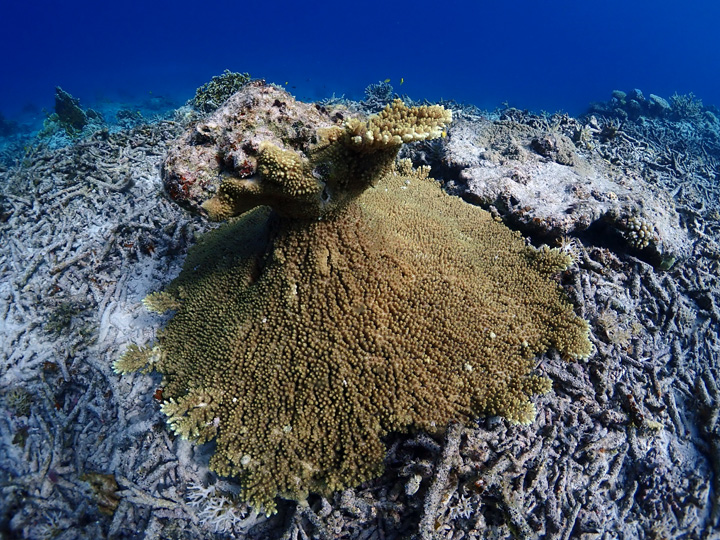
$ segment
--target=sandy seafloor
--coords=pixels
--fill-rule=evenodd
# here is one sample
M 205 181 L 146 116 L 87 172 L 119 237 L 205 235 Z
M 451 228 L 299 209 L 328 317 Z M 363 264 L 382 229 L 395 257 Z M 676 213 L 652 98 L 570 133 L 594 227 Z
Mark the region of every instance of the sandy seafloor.
M 306 505 L 282 500 L 277 514 L 269 518 L 251 513 L 234 498 L 240 486 L 207 471 L 212 443 L 199 447 L 171 435 L 160 411 L 158 374 L 115 375 L 110 365 L 129 344 L 151 342 L 164 319 L 144 310 L 140 300 L 177 276 L 188 246 L 210 225 L 166 199 L 159 170 L 167 144 L 198 116 L 188 108 L 134 127 L 98 130 L 70 140 L 56 137 L 28 147 L 20 158 L 4 160 L 0 175 L 0 538 L 62 539 L 85 538 L 329 538 L 386 539 L 405 538 L 720 539 L 720 285 L 718 275 L 720 263 L 720 125 L 711 111 L 689 109 L 682 115 L 621 117 L 608 107 L 597 107 L 593 116 L 535 115 L 513 109 L 488 113 L 452 104 L 456 119 L 445 140 L 406 147 L 402 155 L 433 167 L 433 174 L 452 193 L 489 208 L 536 243 L 546 242 L 572 251 L 577 263 L 560 278 L 581 315 L 590 321 L 596 353 L 587 361 L 568 364 L 552 353 L 538 359 L 538 370 L 553 379 L 554 392 L 535 398 L 538 419 L 530 426 L 516 426 L 500 418 L 481 418 L 469 426 L 452 425 L 443 439 L 421 433 L 390 436 L 384 476 L 326 499 L 312 495 Z M 507 190 L 577 174 L 590 195 L 579 195 L 565 183 L 527 197 Z M 544 218 L 566 198 L 585 201 L 566 205 L 564 219 Z M 640 245 L 630 220 L 647 233 L 649 245 Z M 376 108 L 370 99 L 358 107 Z

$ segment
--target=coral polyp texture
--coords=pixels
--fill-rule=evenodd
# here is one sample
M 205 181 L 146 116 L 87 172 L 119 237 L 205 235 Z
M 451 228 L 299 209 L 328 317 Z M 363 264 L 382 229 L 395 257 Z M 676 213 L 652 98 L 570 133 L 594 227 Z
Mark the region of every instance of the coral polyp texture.
M 301 501 L 311 492 L 326 494 L 377 476 L 382 471 L 385 448 L 380 438 L 389 433 L 419 429 L 440 432 L 452 421 L 465 421 L 481 414 L 501 415 L 519 424 L 531 422 L 537 413 L 529 397 L 550 390 L 550 380 L 533 372 L 533 357 L 554 347 L 568 359 L 589 356 L 588 324 L 577 315 L 552 276 L 569 264 L 569 257 L 558 250 L 533 248 L 488 213 L 444 193 L 425 170 L 413 171 L 406 161 L 396 166 L 395 155 L 403 142 L 439 136 L 452 115 L 440 106 L 409 108 L 397 100 L 376 117 L 331 122 L 326 116 L 305 139 L 267 141 L 245 149 L 255 169 L 243 178 L 226 167 L 217 186 L 195 205 L 215 218 L 239 217 L 206 235 L 189 252 L 181 275 L 149 304 L 177 309 L 158 337 L 160 353 L 147 354 L 153 368 L 164 375 L 164 411 L 174 432 L 198 442 L 218 441 L 210 466 L 219 474 L 239 476 L 244 486 L 243 496 L 252 506 L 272 512 L 276 495 Z M 264 92 L 279 94 L 279 89 L 254 86 L 231 98 L 214 120 L 219 138 L 227 142 L 231 135 L 217 120 L 238 117 L 227 108 L 234 103 L 251 103 Z M 115 362 L 119 371 L 139 368 L 136 348 L 128 358 Z M 290 116 L 302 107 L 284 92 L 281 98 Z M 204 165 L 195 161 L 184 168 L 200 172 Z M 182 148 L 170 152 L 174 168 Z M 223 161 L 211 159 L 204 174 Z M 166 175 L 176 174 L 166 162 Z

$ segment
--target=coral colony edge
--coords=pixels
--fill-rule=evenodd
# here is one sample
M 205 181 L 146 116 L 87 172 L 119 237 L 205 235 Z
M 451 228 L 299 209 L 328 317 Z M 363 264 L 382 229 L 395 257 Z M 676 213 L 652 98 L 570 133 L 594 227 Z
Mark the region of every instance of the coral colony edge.
M 253 82 L 231 97 L 221 108 L 188 131 L 170 148 L 163 172 L 165 185 L 177 201 L 227 224 L 203 237 L 189 252 L 182 273 L 163 291 L 149 295 L 143 302 L 151 311 L 175 311 L 154 346 L 132 347 L 114 364 L 117 371 L 154 370 L 163 374 L 163 409 L 174 432 L 199 443 L 214 439 L 218 443 L 210 465 L 219 475 L 240 477 L 243 497 L 257 510 L 273 513 L 276 496 L 303 501 L 311 491 L 327 495 L 380 475 L 386 450 L 380 439 L 389 433 L 417 429 L 443 433 L 451 422 L 466 421 L 482 414 L 501 415 L 516 423 L 531 423 L 537 412 L 529 397 L 550 391 L 550 379 L 533 373 L 535 356 L 553 347 L 568 359 L 586 358 L 591 352 L 588 323 L 574 314 L 572 306 L 552 277 L 569 266 L 572 258 L 558 249 L 535 249 L 485 211 L 444 193 L 427 172 L 395 159 L 402 144 L 441 137 L 452 116 L 442 105 L 409 107 L 398 99 L 368 119 L 339 108 L 329 110 L 296 101 L 280 88 Z

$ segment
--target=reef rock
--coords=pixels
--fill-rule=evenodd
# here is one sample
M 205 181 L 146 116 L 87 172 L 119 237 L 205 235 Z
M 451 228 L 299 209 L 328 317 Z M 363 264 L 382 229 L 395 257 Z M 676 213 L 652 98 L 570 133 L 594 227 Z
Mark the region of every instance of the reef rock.
M 318 129 L 341 125 L 346 120 L 354 116 L 345 108 L 340 106 L 330 109 L 317 105 L 297 101 L 281 88 L 258 81 L 248 82 L 246 88 L 230 97 L 215 113 L 196 125 L 189 131 L 169 151 L 162 170 L 162 176 L 166 192 L 173 201 L 195 212 L 206 213 L 200 206 L 217 191 L 223 179 L 227 177 L 242 179 L 253 177 L 257 171 L 257 156 L 261 144 L 295 148 L 305 153 L 312 143 Z
M 81 130 L 88 122 L 88 117 L 86 113 L 79 105 L 79 99 L 75 98 L 60 87 L 56 87 L 55 92 L 55 111 L 61 124 L 68 126 L 76 130 Z
M 550 125 L 516 119 L 510 113 L 494 121 L 487 118 L 473 121 L 463 120 L 455 122 L 442 142 L 443 165 L 455 179 L 455 187 L 466 199 L 486 207 L 492 206 L 505 220 L 528 233 L 547 238 L 578 234 L 591 230 L 602 232 L 609 230 L 622 244 L 655 264 L 662 266 L 689 256 L 691 244 L 670 195 L 659 190 L 652 190 L 639 174 L 623 170 L 604 160 L 583 151 L 559 129 L 553 129 Z M 577 139 L 581 141 L 584 133 L 578 128 Z M 592 121 L 584 129 L 592 129 Z

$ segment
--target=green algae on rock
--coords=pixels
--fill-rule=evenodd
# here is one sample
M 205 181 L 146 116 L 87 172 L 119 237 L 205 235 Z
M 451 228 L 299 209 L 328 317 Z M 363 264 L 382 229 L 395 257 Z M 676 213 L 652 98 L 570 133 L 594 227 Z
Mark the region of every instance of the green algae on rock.
M 243 178 L 227 175 L 214 195 L 201 206 L 217 219 L 241 216 L 203 237 L 189 253 L 182 274 L 148 304 L 172 306 L 177 311 L 158 336 L 159 353 L 147 354 L 153 368 L 164 375 L 164 412 L 173 431 L 196 442 L 218 441 L 210 466 L 221 475 L 238 475 L 244 486 L 243 498 L 271 513 L 276 495 L 302 501 L 309 492 L 330 493 L 380 475 L 385 449 L 380 438 L 393 431 L 442 430 L 452 421 L 464 421 L 481 414 L 497 414 L 519 423 L 532 422 L 536 410 L 529 397 L 550 390 L 550 379 L 533 374 L 533 357 L 554 347 L 569 359 L 590 355 L 587 323 L 575 315 L 561 288 L 550 277 L 570 262 L 558 250 L 536 250 L 486 212 L 444 193 L 424 170 L 412 171 L 406 162 L 396 168 L 393 162 L 402 142 L 439 137 L 451 114 L 440 106 L 409 108 L 397 101 L 370 120 L 350 119 L 341 126 L 321 127 L 303 150 L 268 142 L 255 147 L 256 173 Z M 140 368 L 135 348 L 132 356 L 116 361 L 117 372 Z

